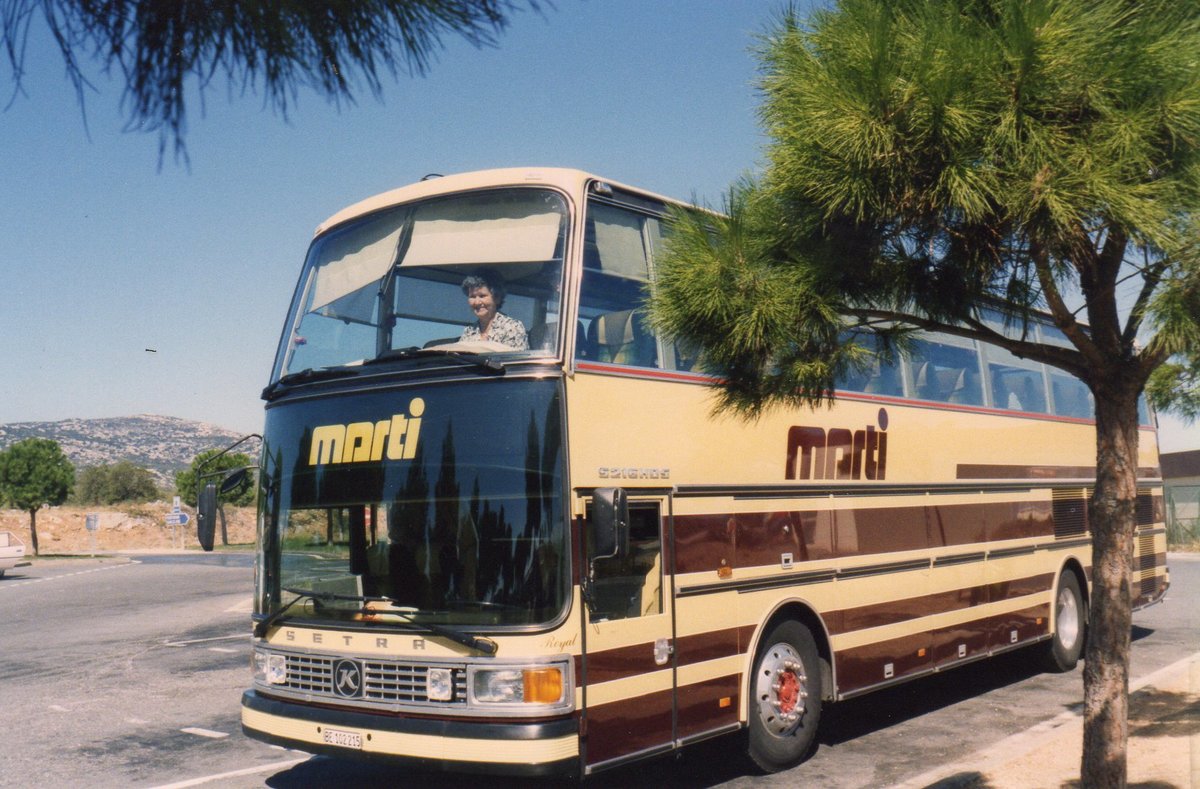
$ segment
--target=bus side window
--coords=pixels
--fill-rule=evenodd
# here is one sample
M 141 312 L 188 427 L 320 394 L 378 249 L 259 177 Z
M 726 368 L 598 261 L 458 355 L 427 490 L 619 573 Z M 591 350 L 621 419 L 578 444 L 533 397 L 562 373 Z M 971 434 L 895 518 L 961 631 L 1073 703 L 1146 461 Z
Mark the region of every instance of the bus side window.
M 1092 396 L 1086 385 L 1072 376 L 1054 371 L 1050 371 L 1049 376 L 1053 401 L 1053 411 L 1056 415 L 1081 418 L 1092 418 L 1094 414 L 1094 408 L 1092 404 Z
M 916 398 L 940 402 L 974 405 L 983 405 L 983 399 L 979 371 L 979 358 L 974 348 L 924 340 L 914 342 L 914 349 L 910 360 L 911 368 L 910 390 Z
M 662 570 L 659 508 L 657 504 L 630 502 L 630 533 L 628 554 L 622 558 L 596 560 L 591 621 L 626 619 L 662 613 Z
M 876 344 L 873 356 L 864 367 L 850 369 L 835 382 L 835 388 L 840 390 L 902 397 L 904 393 L 900 367 L 898 361 L 890 363 L 883 357 L 882 349 Z M 869 338 L 859 338 L 858 342 L 870 348 L 873 341 Z M 842 337 L 844 343 L 855 339 L 848 333 L 844 333 Z
M 661 367 L 657 339 L 649 327 L 645 305 L 649 280 L 648 238 L 658 234 L 658 220 L 647 215 L 605 204 L 589 203 L 584 250 L 584 272 L 580 304 L 580 322 L 577 328 L 576 358 L 641 367 Z

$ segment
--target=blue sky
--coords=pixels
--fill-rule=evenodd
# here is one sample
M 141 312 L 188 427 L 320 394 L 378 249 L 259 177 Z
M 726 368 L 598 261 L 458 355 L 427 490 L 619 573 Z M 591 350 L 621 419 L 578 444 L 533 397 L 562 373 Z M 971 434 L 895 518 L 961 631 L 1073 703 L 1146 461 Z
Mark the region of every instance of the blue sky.
M 345 205 L 426 175 L 502 166 L 574 166 L 675 197 L 719 203 L 728 184 L 760 164 L 763 140 L 756 120 L 754 40 L 782 6 L 771 0 L 645 2 L 641 0 L 559 0 L 553 10 L 515 15 L 496 48 L 478 50 L 451 38 L 427 77 L 385 82 L 382 103 L 361 91 L 357 104 L 339 109 L 313 93 L 301 93 L 284 120 L 256 95 L 215 83 L 200 102 L 191 97 L 187 138 L 190 169 L 168 157 L 159 169 L 157 134 L 126 131 L 120 104 L 123 85 L 96 71 L 90 75 L 97 90 L 86 97 L 86 123 L 52 41 L 35 25 L 22 90 L 0 117 L 0 233 L 5 253 L 0 258 L 0 423 L 153 413 L 196 419 L 248 432 L 262 427 L 261 400 L 284 313 L 314 226 Z M 1200 428 L 1162 423 L 1165 450 L 1200 448 Z M 0 109 L 11 93 L 10 72 L 0 67 Z

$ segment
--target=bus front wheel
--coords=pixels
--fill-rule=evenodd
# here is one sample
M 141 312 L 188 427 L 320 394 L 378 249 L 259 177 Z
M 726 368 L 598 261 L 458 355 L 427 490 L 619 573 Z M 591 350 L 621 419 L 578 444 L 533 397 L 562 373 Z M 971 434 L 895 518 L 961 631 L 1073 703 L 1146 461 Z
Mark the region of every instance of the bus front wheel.
M 797 622 L 786 621 L 777 625 L 768 633 L 754 663 L 754 675 L 750 683 L 748 752 L 751 760 L 765 772 L 776 772 L 793 766 L 808 756 L 814 745 L 821 712 L 821 671 L 815 642 L 809 630 Z
M 1073 572 L 1067 571 L 1060 576 L 1055 601 L 1055 621 L 1053 634 L 1045 648 L 1044 659 L 1045 666 L 1049 671 L 1061 673 L 1073 670 L 1079 661 L 1083 649 L 1088 618 L 1087 609 L 1077 577 Z

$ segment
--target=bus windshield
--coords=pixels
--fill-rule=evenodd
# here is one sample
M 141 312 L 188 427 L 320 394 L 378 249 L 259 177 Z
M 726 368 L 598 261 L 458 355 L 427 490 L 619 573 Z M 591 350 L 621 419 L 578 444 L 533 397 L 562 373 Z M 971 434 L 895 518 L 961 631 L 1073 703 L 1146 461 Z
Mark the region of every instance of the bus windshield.
M 268 413 L 269 442 L 263 454 L 258 613 L 273 614 L 286 607 L 286 618 L 375 624 L 402 628 L 417 623 L 454 627 L 525 626 L 553 621 L 564 609 L 569 579 L 562 498 L 561 403 L 557 380 L 502 380 L 482 392 L 468 384 L 353 395 L 345 402 L 348 425 L 325 425 L 322 403 L 299 403 Z
M 342 224 L 321 236 L 312 244 L 277 359 L 274 380 L 294 372 L 362 364 L 397 349 L 436 349 L 517 356 L 556 355 L 567 210 L 566 198 L 554 191 L 532 188 L 507 188 L 468 193 L 397 206 Z M 483 286 L 494 311 L 482 318 L 467 297 Z

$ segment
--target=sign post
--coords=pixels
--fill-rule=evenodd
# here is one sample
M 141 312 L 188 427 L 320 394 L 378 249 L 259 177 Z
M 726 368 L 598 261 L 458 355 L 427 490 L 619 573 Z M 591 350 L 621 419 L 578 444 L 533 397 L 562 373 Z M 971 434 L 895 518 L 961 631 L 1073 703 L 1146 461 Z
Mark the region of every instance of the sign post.
M 176 543 L 176 536 L 179 535 L 178 546 L 182 550 L 184 541 L 182 535 L 179 531 L 179 527 L 186 525 L 190 519 L 187 513 L 181 511 L 180 496 L 175 496 L 173 500 L 173 506 L 171 512 L 167 515 L 166 522 L 172 529 L 172 541 L 173 547 Z
M 98 528 L 98 514 L 87 514 L 85 518 L 85 526 L 89 536 L 89 541 L 91 552 L 91 556 L 94 557 L 97 549 L 96 540 L 96 532 Z

